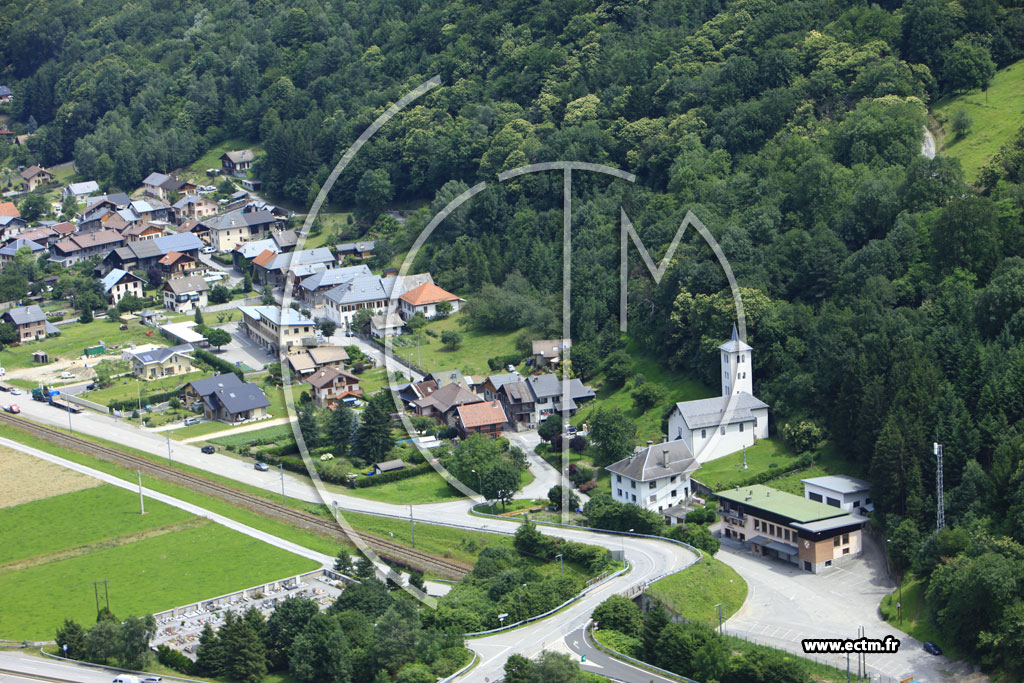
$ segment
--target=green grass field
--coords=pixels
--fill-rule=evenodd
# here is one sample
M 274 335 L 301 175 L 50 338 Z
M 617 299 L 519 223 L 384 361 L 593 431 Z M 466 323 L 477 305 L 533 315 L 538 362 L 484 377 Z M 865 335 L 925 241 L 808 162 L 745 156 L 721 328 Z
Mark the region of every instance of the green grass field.
M 459 369 L 463 374 L 478 375 L 493 374 L 487 363 L 488 359 L 497 356 L 503 356 L 515 353 L 515 340 L 520 331 L 501 333 L 482 332 L 471 328 L 465 328 L 459 324 L 460 314 L 455 314 L 446 319 L 432 321 L 424 328 L 437 334 L 437 338 L 422 333 L 419 348 L 410 334 L 395 338 L 393 350 L 394 355 L 405 358 L 429 371 Z M 450 352 L 444 348 L 440 340 L 441 333 L 452 329 L 462 335 L 462 342 L 456 350 Z
M 370 487 L 344 490 L 344 494 L 386 503 L 403 504 L 422 504 L 444 502 L 464 498 L 463 494 L 452 487 L 437 472 L 428 472 L 405 479 Z M 535 477 L 531 471 L 527 470 L 521 473 L 520 484 L 521 489 L 532 482 Z M 469 486 L 474 486 L 475 482 L 467 482 Z
M 256 443 L 261 440 L 279 445 L 294 441 L 294 436 L 291 425 L 279 425 L 257 430 L 219 437 L 209 440 L 213 443 L 224 446 L 244 446 Z
M 645 592 L 664 604 L 672 611 L 692 622 L 700 622 L 716 628 L 718 623 L 715 604 L 723 603 L 728 616 L 733 615 L 743 604 L 747 596 L 747 584 L 733 569 L 715 558 L 704 556 L 697 564 L 651 584 Z
M 106 388 L 84 393 L 82 397 L 103 405 L 108 405 L 110 401 L 119 400 L 133 399 L 141 395 L 143 399 L 149 394 L 161 393 L 178 388 L 191 381 L 205 377 L 208 373 L 201 371 L 149 380 L 141 380 L 133 375 L 119 377 L 112 380 L 112 385 Z
M 8 369 L 23 368 L 32 366 L 32 352 L 41 351 L 49 353 L 51 362 L 57 358 L 64 359 L 73 359 L 83 355 L 84 349 L 103 341 L 111 353 L 113 345 L 126 345 L 133 342 L 137 344 L 151 343 L 161 345 L 167 345 L 167 340 L 153 329 L 142 325 L 137 320 L 127 323 L 128 330 L 120 330 L 117 322 L 103 319 L 86 324 L 73 323 L 60 327 L 61 335 L 16 346 L 9 346 L 0 351 L 0 365 Z M 150 332 L 153 336 L 148 336 L 145 332 Z
M 69 617 L 86 624 L 94 622 L 96 609 L 92 581 L 109 580 L 111 610 L 118 616 L 150 613 L 314 569 L 318 563 L 291 554 L 213 523 L 167 534 L 17 571 L 0 572 L 0 632 L 7 638 L 49 639 L 64 618 Z
M 740 451 L 705 463 L 694 474 L 695 479 L 715 490 L 732 488 L 741 482 L 762 472 L 773 470 L 777 470 L 780 474 L 793 466 L 798 459 L 797 455 L 791 452 L 785 444 L 775 439 L 762 439 L 745 451 L 748 469 L 743 470 L 744 452 Z
M 831 443 L 827 443 L 818 453 L 814 464 L 808 468 L 793 472 L 768 482 L 771 487 L 803 497 L 804 491 L 801 481 L 808 478 L 841 474 L 861 478 L 865 478 L 865 473 L 859 465 L 842 457 Z
M 221 179 L 217 178 L 207 180 L 206 170 L 210 168 L 221 169 L 220 157 L 226 152 L 244 149 L 250 149 L 258 154 L 263 150 L 258 143 L 253 143 L 240 139 L 229 139 L 207 150 L 205 154 L 188 166 L 185 170 L 204 179 L 205 184 L 215 184 Z
M 664 411 L 671 405 L 677 402 L 705 398 L 716 394 L 688 376 L 664 368 L 655 357 L 651 355 L 632 340 L 627 346 L 626 351 L 634 361 L 632 371 L 625 385 L 616 389 L 605 387 L 603 373 L 599 373 L 593 380 L 586 382 L 597 390 L 597 398 L 580 410 L 570 421 L 576 427 L 588 422 L 598 408 L 619 408 L 635 421 L 637 428 L 637 442 L 642 443 L 648 440 L 660 441 L 662 434 L 661 422 Z M 632 377 L 642 373 L 647 382 L 661 385 L 666 391 L 666 399 L 660 404 L 644 412 L 637 410 L 630 394 L 632 390 Z
M 968 182 L 975 182 L 979 171 L 992 157 L 1021 127 L 1024 108 L 1024 59 L 997 72 L 987 92 L 976 90 L 953 97 L 946 97 L 936 102 L 932 108 L 935 117 L 943 126 L 944 141 L 939 150 L 939 154 L 959 159 Z M 963 138 L 956 138 L 951 129 L 952 116 L 959 110 L 964 110 L 974 121 L 968 134 Z
M 82 546 L 113 537 L 128 535 L 143 530 L 181 522 L 192 517 L 189 513 L 157 501 L 147 502 L 146 515 L 139 514 L 139 502 L 136 496 L 112 485 L 104 484 L 99 486 L 24 503 L 13 507 L 0 509 L 0 571 L 8 563 L 73 547 Z

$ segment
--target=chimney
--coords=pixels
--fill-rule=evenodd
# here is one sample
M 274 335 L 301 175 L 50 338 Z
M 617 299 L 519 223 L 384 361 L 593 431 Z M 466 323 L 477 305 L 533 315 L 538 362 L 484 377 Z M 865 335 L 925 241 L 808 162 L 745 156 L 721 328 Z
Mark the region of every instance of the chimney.
M 653 441 L 652 440 L 648 440 L 646 443 L 646 444 L 648 447 L 648 448 L 653 445 Z
M 666 448 L 667 449 L 662 449 L 662 467 L 667 467 L 667 463 L 668 449 Z

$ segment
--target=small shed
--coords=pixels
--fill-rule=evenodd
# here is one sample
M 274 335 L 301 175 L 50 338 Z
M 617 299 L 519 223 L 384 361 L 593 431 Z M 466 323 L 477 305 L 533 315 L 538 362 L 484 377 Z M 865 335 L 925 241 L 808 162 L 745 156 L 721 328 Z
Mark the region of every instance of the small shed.
M 47 352 L 37 351 L 32 353 L 33 363 L 47 364 L 50 362 L 49 357 Z
M 388 472 L 400 470 L 405 468 L 405 463 L 400 459 L 394 459 L 374 464 L 374 474 L 380 474 Z

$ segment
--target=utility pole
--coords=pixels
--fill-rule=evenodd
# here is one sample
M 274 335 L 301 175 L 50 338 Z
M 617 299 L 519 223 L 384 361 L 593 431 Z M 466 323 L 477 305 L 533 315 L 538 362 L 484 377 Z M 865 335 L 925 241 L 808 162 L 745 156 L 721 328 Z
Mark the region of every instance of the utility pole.
M 169 467 L 173 467 L 170 438 L 169 437 L 169 432 L 168 434 L 166 434 L 167 452 Z
M 413 548 L 415 548 L 415 532 L 413 512 L 413 507 L 411 503 L 409 506 L 409 513 L 411 532 L 411 543 Z
M 847 664 L 847 683 L 850 683 L 850 655 L 849 650 L 846 654 Z
M 108 580 L 102 580 L 100 581 L 93 581 L 97 615 L 99 614 L 98 587 L 99 584 L 103 584 L 105 588 L 105 595 L 106 607 L 109 612 L 109 597 Z
M 73 433 L 72 425 L 71 416 L 70 402 L 66 399 L 64 399 L 65 406 L 67 410 L 68 416 L 69 429 L 69 433 Z
M 282 504 L 286 504 L 285 491 L 285 483 L 283 475 L 283 463 L 279 463 L 280 476 L 281 486 L 282 500 Z
M 563 578 L 564 576 L 564 562 L 563 555 L 559 553 L 556 557 L 559 559 L 560 563 L 560 573 Z
M 144 500 L 142 488 L 141 475 L 141 470 L 137 470 L 140 502 L 140 514 L 145 514 L 144 505 Z
M 138 411 L 141 417 L 141 384 L 138 379 L 136 379 L 137 388 Z
M 934 454 L 937 459 L 937 469 L 936 473 L 937 479 L 937 530 L 942 530 L 944 527 L 944 507 L 943 484 L 943 444 L 933 443 Z

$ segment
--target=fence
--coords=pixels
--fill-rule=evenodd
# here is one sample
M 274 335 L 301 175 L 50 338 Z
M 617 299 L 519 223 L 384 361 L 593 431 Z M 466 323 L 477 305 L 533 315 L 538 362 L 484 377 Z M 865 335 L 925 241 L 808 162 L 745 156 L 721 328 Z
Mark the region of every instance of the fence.
M 439 680 L 438 683 L 448 683 L 458 678 L 471 669 L 477 662 L 479 656 L 475 651 L 471 651 L 473 655 L 469 663 L 448 677 Z
M 65 657 L 51 654 L 40 648 L 40 653 L 45 657 L 56 660 L 66 662 L 71 662 L 79 665 L 117 673 L 126 673 L 140 678 L 150 676 L 149 672 L 144 672 L 131 670 L 79 660 L 69 659 Z M 171 676 L 172 675 L 162 674 L 162 679 L 166 680 L 181 681 L 185 683 L 203 683 L 195 679 Z

